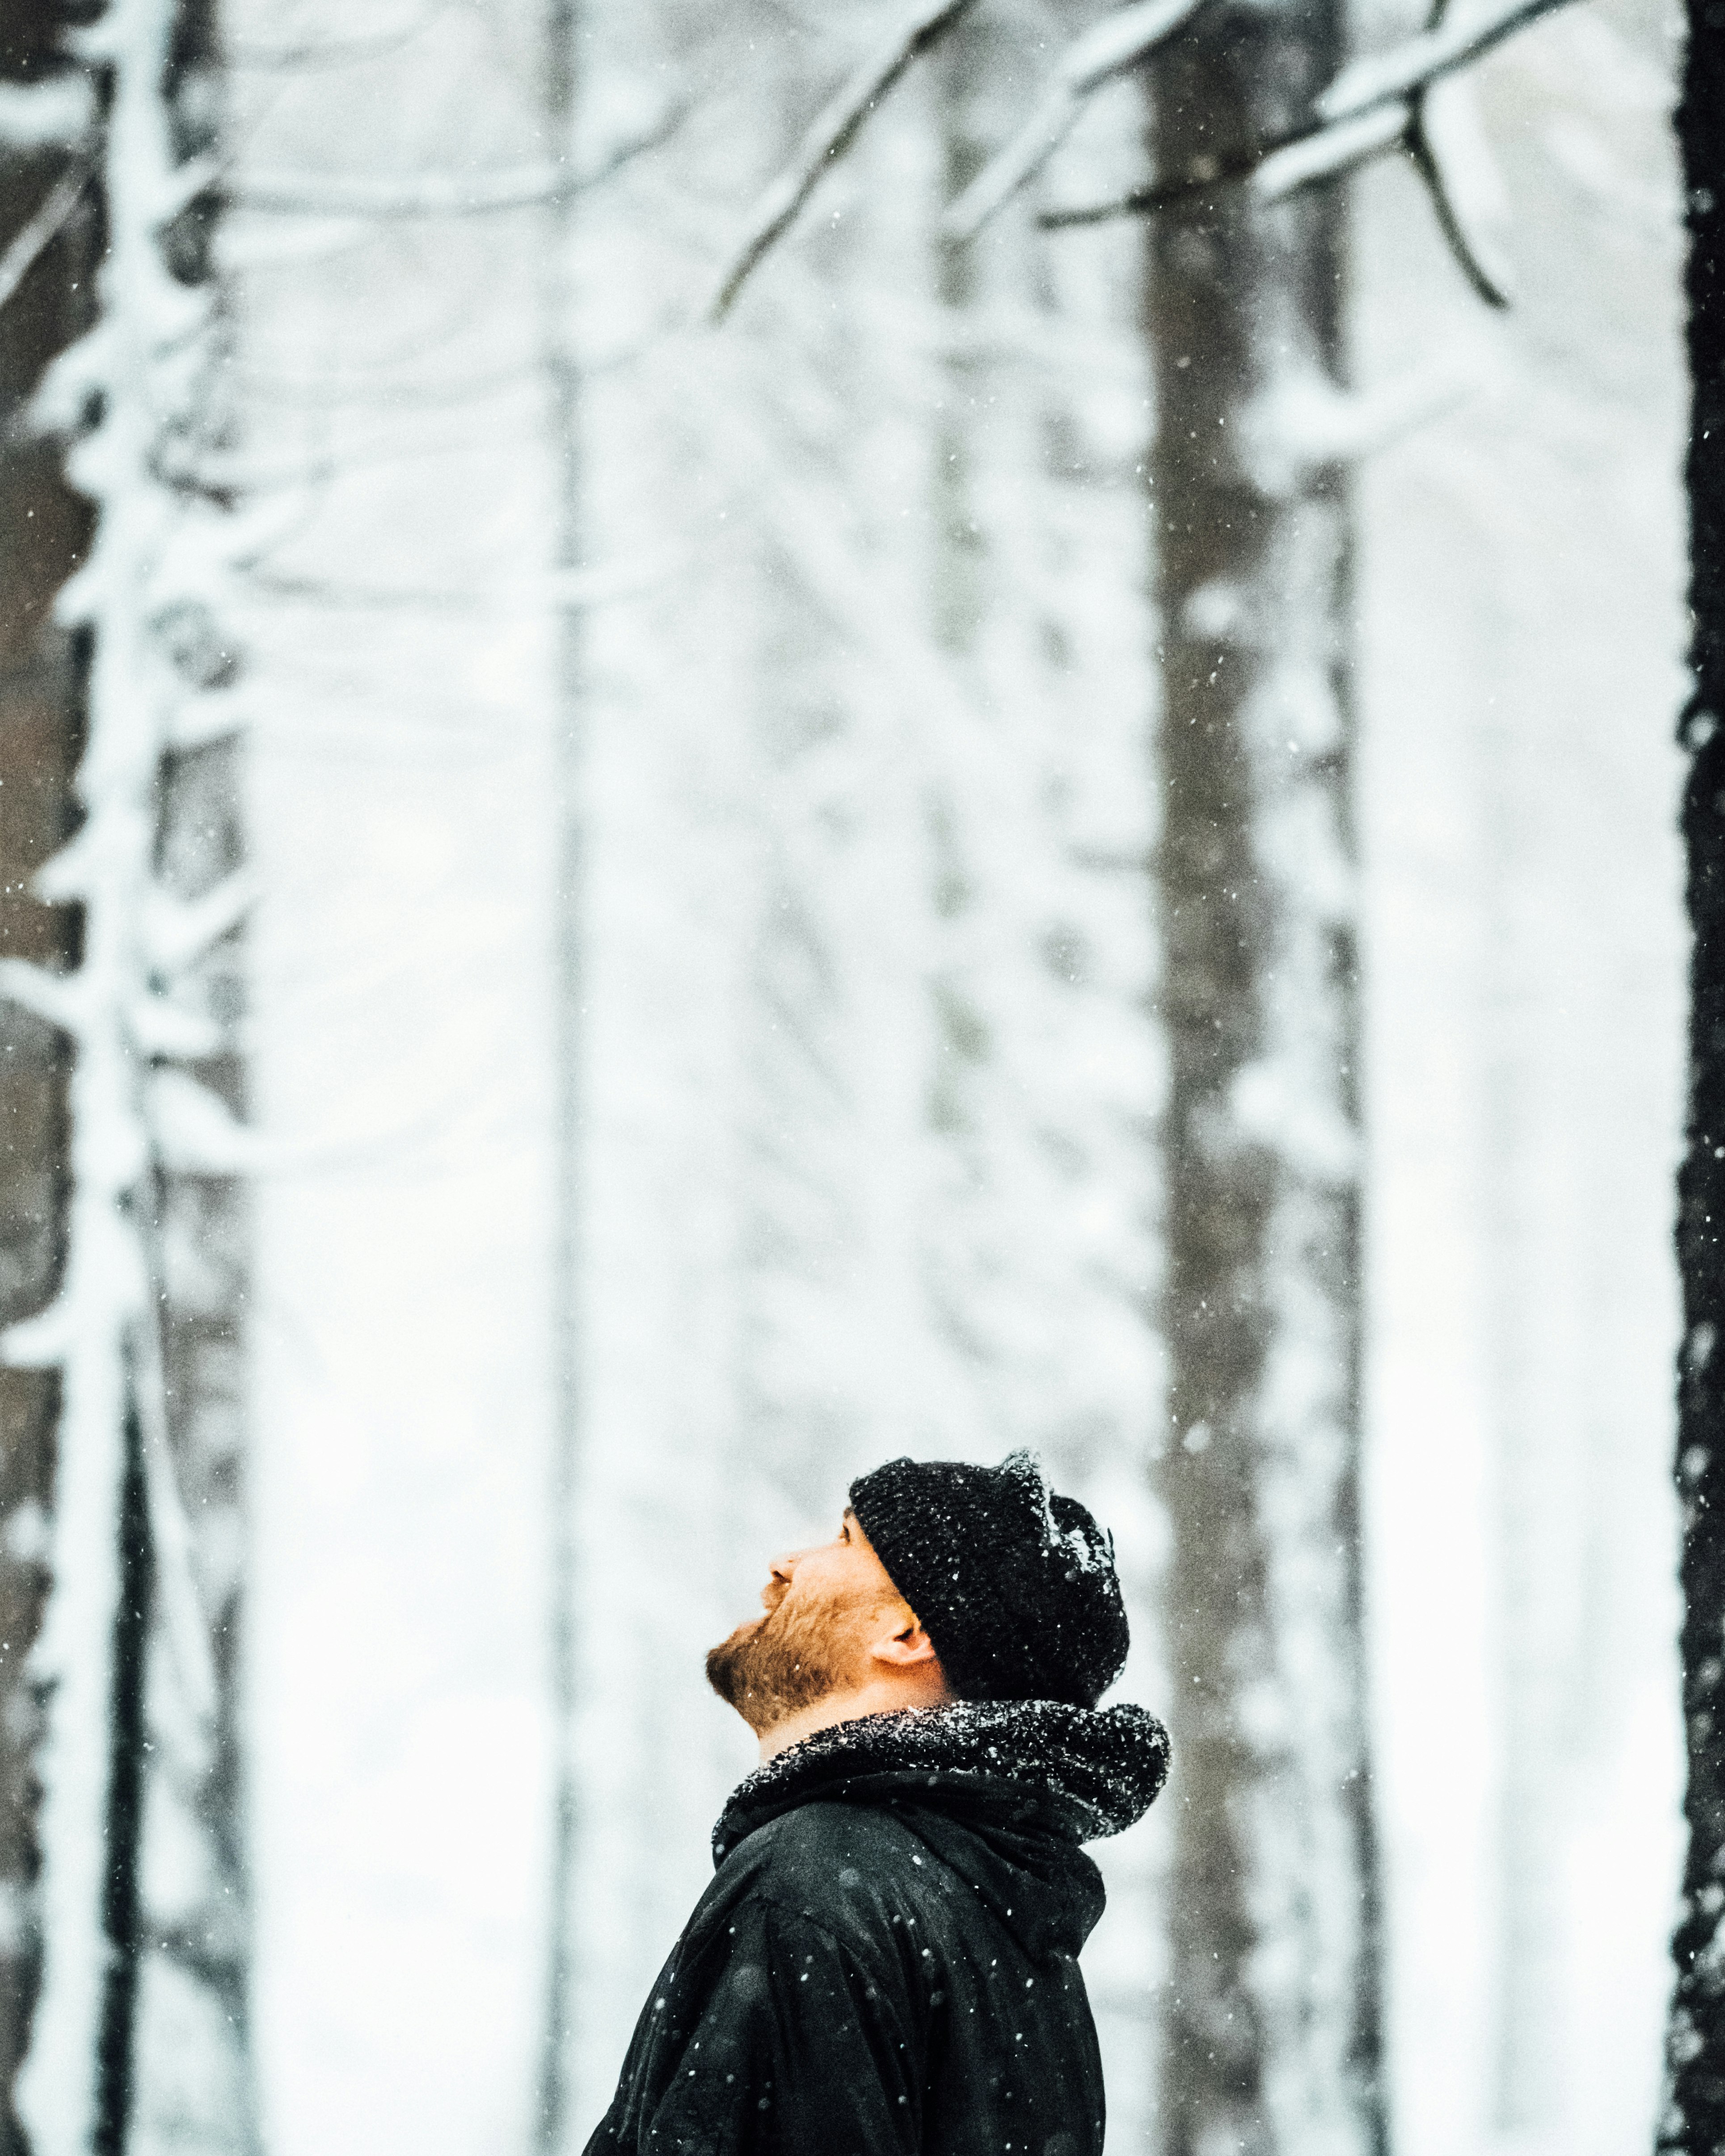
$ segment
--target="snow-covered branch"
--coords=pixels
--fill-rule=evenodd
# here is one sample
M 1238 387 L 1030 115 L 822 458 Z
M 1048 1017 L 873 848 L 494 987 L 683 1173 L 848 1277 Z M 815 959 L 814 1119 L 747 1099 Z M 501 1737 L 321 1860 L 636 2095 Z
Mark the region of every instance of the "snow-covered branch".
M 854 73 L 811 125 L 794 159 L 768 186 L 756 203 L 745 234 L 718 282 L 708 313 L 716 323 L 726 316 L 751 274 L 793 222 L 824 173 L 850 147 L 869 116 L 916 60 L 931 50 L 976 3 L 976 0 L 925 0 L 906 23 Z
M 87 74 L 69 70 L 32 84 L 0 81 L 0 146 L 13 152 L 74 147 L 89 133 L 95 111 L 94 90 Z
M 942 227 L 949 238 L 970 240 L 1014 193 L 1033 179 L 1066 137 L 1091 100 L 1103 85 L 1139 63 L 1183 26 L 1204 0 L 1137 0 L 1093 27 L 1066 49 L 1038 106 L 1021 131 L 987 165 L 946 213 Z
M 1276 202 L 1316 181 L 1335 177 L 1403 141 L 1412 116 L 1410 105 L 1399 100 L 1369 110 L 1270 153 L 1250 173 L 1247 184 L 1253 197 L 1264 203 Z
M 1465 160 L 1426 120 L 1425 100 L 1498 44 L 1570 0 L 1499 0 L 1488 12 L 1450 20 L 1441 10 L 1429 28 L 1388 52 L 1351 62 L 1316 101 L 1312 121 L 1225 155 L 1203 157 L 1185 171 L 1106 202 L 1044 211 L 1036 222 L 1050 231 L 1160 213 L 1243 182 L 1260 202 L 1273 202 L 1391 150 L 1405 149 L 1430 192 L 1443 234 L 1476 291 L 1493 305 L 1507 304 L 1500 257 L 1472 210 L 1480 190 L 1469 176 L 1486 156 L 1475 131 Z M 1103 84 L 1143 62 L 1186 28 L 1204 0 L 1133 0 L 1076 40 L 1061 56 L 1030 117 L 947 209 L 942 227 L 949 239 L 968 241 L 1045 166 Z M 865 121 L 909 67 L 975 4 L 975 0 L 927 4 L 850 78 L 812 124 L 797 155 L 758 198 L 746 233 L 718 281 L 708 317 L 721 321 L 749 277 L 793 222 L 824 173 L 850 146 Z
M 1105 203 L 1045 211 L 1037 220 L 1044 229 L 1058 229 L 1163 212 L 1233 183 L 1250 182 L 1255 192 L 1273 200 L 1389 149 L 1409 146 L 1433 191 L 1446 233 L 1473 282 L 1489 296 L 1491 286 L 1449 217 L 1449 196 L 1441 179 L 1432 181 L 1435 162 L 1416 141 L 1419 104 L 1430 88 L 1468 66 L 1499 43 L 1571 0 L 1502 0 L 1488 15 L 1438 25 L 1387 53 L 1352 62 L 1316 101 L 1314 121 L 1245 148 L 1231 157 L 1204 159 L 1185 172 Z
M 22 283 L 30 269 L 65 224 L 91 179 L 91 167 L 80 161 L 64 173 L 0 256 L 0 308 L 3 306 Z
M 1501 0 L 1486 13 L 1444 19 L 1428 30 L 1382 54 L 1364 56 L 1350 63 L 1317 101 L 1316 109 L 1323 123 L 1338 121 L 1429 85 L 1467 66 L 1513 33 L 1563 5 L 1568 0 Z

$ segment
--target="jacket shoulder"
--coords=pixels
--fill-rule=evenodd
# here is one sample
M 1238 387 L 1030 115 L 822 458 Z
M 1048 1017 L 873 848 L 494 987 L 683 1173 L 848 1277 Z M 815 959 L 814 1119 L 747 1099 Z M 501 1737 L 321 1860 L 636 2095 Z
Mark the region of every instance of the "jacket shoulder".
M 917 1838 L 889 1807 L 815 1801 L 780 1815 L 749 1835 L 729 1860 L 746 1873 L 748 1890 L 844 1936 L 883 1901 L 918 1900 L 916 1868 L 928 1861 Z

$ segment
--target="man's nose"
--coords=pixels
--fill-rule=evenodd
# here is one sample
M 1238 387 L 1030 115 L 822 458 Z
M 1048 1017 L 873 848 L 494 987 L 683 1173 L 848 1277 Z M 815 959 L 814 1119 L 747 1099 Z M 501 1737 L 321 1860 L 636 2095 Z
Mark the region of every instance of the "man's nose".
M 772 1578 L 783 1581 L 788 1585 L 791 1583 L 795 1566 L 805 1553 L 801 1550 L 776 1556 L 771 1562 L 769 1569 Z

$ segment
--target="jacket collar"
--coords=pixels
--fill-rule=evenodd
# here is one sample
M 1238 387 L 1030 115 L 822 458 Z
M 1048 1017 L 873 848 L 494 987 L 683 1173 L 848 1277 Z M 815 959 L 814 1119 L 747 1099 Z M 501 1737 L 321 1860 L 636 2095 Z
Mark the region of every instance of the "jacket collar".
M 1149 1712 L 1132 1703 L 1092 1710 L 1050 1701 L 960 1702 L 938 1707 L 870 1716 L 817 1732 L 765 1763 L 734 1790 L 713 1832 L 716 1863 L 768 1819 L 815 1799 L 865 1802 L 924 1791 L 981 1794 L 991 1785 L 1026 1808 L 1040 1811 L 1076 1842 L 1117 1834 L 1142 1816 L 1163 1786 L 1170 1754 L 1166 1731 Z

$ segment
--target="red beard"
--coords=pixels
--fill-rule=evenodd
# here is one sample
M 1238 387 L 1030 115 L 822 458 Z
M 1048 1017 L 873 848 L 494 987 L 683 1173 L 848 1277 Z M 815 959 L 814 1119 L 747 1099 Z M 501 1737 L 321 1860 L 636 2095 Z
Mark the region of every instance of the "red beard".
M 711 1688 L 759 1735 L 827 1697 L 841 1684 L 836 1613 L 828 1605 L 798 1611 L 787 1596 L 767 1615 L 742 1624 L 706 1655 L 706 1674 Z

